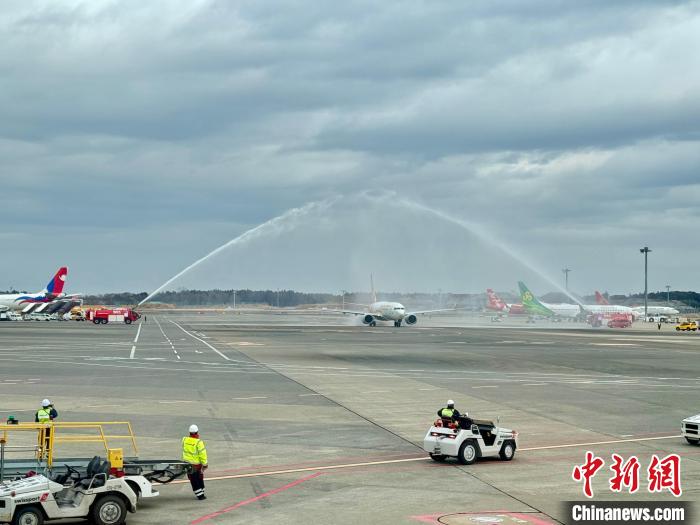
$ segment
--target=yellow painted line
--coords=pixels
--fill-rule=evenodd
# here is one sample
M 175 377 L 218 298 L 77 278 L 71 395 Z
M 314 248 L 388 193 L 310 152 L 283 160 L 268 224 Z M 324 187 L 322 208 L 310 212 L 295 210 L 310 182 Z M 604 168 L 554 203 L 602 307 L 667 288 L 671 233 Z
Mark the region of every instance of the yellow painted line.
M 423 455 L 419 457 L 390 460 L 384 460 L 365 462 L 311 467 L 305 467 L 253 473 L 238 474 L 210 477 L 206 478 L 207 481 L 225 480 L 278 475 L 306 472 L 332 470 L 380 465 L 384 465 L 405 463 L 430 460 L 427 456 Z M 629 439 L 559 445 L 552 445 L 539 447 L 519 448 L 518 451 L 531 451 L 592 446 L 608 444 L 673 439 L 683 437 L 680 435 L 657 437 Z M 189 480 L 175 480 L 169 484 L 189 483 Z

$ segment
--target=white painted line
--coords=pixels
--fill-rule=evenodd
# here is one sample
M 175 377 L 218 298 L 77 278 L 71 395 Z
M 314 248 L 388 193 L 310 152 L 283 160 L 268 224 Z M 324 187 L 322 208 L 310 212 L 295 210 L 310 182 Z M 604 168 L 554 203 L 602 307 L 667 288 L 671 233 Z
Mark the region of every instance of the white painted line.
M 187 403 L 192 403 L 195 401 L 189 400 L 172 400 L 168 401 L 158 401 L 159 404 L 168 404 Z
M 473 389 L 491 388 L 496 388 L 499 386 L 495 385 L 486 385 L 482 386 L 476 386 L 470 387 Z
M 139 338 L 142 325 L 143 324 L 139 323 L 137 331 L 131 350 L 129 358 L 134 360 L 136 348 L 136 342 L 137 344 Z
M 439 390 L 436 388 L 421 388 L 417 390 L 421 391 L 430 391 Z
M 179 360 L 181 360 L 181 357 L 178 355 L 176 355 L 176 358 Z
M 682 435 L 673 435 L 669 436 L 656 437 L 644 438 L 639 438 L 615 440 L 585 443 L 580 443 L 560 445 L 551 445 L 539 447 L 521 448 L 518 450 L 523 451 L 528 451 L 545 450 L 567 448 L 602 445 L 611 444 L 633 442 L 640 442 L 657 440 L 676 439 L 682 437 Z
M 596 346 L 616 347 L 631 346 L 639 346 L 639 345 L 632 343 L 589 343 L 589 345 Z
M 300 394 L 299 397 L 317 396 L 321 396 L 321 394 L 317 393 L 312 393 L 310 394 Z
M 545 386 L 548 384 L 546 383 L 530 383 L 526 384 L 521 385 L 523 386 Z
M 231 398 L 234 400 L 241 400 L 260 399 L 267 399 L 267 397 L 263 396 L 253 396 L 251 397 L 243 397 Z
M 171 320 L 168 321 L 172 323 L 182 330 L 186 334 L 199 341 L 207 346 L 216 353 L 222 357 L 225 361 L 231 361 L 228 357 L 222 353 L 217 349 L 207 342 L 200 338 L 195 336 L 186 330 L 181 326 L 177 323 Z

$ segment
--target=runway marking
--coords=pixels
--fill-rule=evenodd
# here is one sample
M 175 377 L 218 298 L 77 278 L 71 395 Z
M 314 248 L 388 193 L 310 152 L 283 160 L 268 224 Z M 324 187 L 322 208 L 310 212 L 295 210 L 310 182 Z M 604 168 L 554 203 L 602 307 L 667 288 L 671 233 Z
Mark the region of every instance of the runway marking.
M 491 388 L 498 388 L 498 386 L 496 385 L 485 385 L 481 386 L 476 386 L 470 387 L 473 389 Z
M 429 462 L 429 458 L 427 454 L 419 456 L 408 458 L 389 460 L 382 460 L 362 462 L 331 465 L 306 467 L 249 473 L 208 477 L 206 481 L 211 481 L 248 478 L 270 476 L 304 472 L 334 470 L 381 465 L 408 463 L 421 461 Z M 678 439 L 682 435 L 660 436 L 658 437 L 625 439 L 583 443 L 579 443 L 559 445 L 550 445 L 538 447 L 518 448 L 520 452 L 568 448 L 584 447 L 609 444 L 640 442 L 657 440 Z M 169 485 L 190 483 L 188 480 L 176 480 L 169 483 Z
M 136 335 L 134 339 L 129 358 L 134 359 L 136 349 L 136 345 L 138 341 L 139 338 L 142 325 L 143 324 L 139 323 Z
M 596 346 L 606 346 L 613 347 L 632 346 L 636 347 L 640 345 L 632 343 L 589 343 L 589 345 Z
M 319 396 L 323 395 L 322 394 L 316 393 L 310 393 L 308 394 L 299 394 L 299 397 Z
M 296 480 L 283 486 L 271 490 L 254 497 L 241 501 L 231 506 L 203 516 L 192 521 L 190 525 L 195 525 L 202 522 L 219 516 L 249 504 L 290 489 L 305 482 L 322 475 L 322 473 L 316 473 Z
M 548 384 L 546 383 L 530 383 L 526 384 L 521 385 L 523 386 L 545 386 Z
M 188 403 L 192 403 L 195 401 L 189 400 L 165 400 L 161 401 L 158 401 L 159 404 L 169 404 Z
M 639 438 L 625 439 L 602 441 L 597 442 L 581 443 L 558 445 L 552 445 L 537 447 L 521 448 L 520 451 L 531 451 L 544 450 L 579 447 L 612 444 L 632 442 L 641 442 L 659 440 L 674 439 L 681 438 L 683 435 L 674 435 L 657 437 Z
M 252 396 L 250 397 L 241 397 L 231 398 L 234 400 L 242 400 L 261 399 L 267 399 L 267 397 L 265 396 Z
M 186 334 L 199 341 L 207 346 L 216 353 L 222 357 L 225 361 L 231 361 L 228 357 L 221 352 L 210 344 L 202 339 L 190 333 L 177 323 L 171 320 L 168 321 L 172 323 L 182 330 Z

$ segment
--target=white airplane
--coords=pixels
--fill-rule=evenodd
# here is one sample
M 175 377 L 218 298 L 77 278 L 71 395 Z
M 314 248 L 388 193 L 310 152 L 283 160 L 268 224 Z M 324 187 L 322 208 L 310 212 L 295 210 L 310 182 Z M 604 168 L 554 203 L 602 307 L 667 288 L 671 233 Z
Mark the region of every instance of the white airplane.
M 47 285 L 45 289 L 37 293 L 11 294 L 4 294 L 0 295 L 0 312 L 9 310 L 22 311 L 33 308 L 36 304 L 43 303 L 39 308 L 65 296 L 63 289 L 66 279 L 68 271 L 67 267 L 61 267 Z
M 442 309 L 419 311 L 407 312 L 405 307 L 401 303 L 384 301 L 378 301 L 374 287 L 372 275 L 370 276 L 371 284 L 372 303 L 363 311 L 340 310 L 341 313 L 362 316 L 362 323 L 372 327 L 376 326 L 376 321 L 393 321 L 395 327 L 400 327 L 404 321 L 408 325 L 413 325 L 417 323 L 417 316 L 432 313 L 451 311 L 455 309 Z
M 566 304 L 568 303 L 555 304 L 545 303 L 538 300 L 528 289 L 524 283 L 519 282 L 519 286 L 521 293 L 521 298 L 526 311 L 531 314 L 545 316 L 557 316 L 561 317 L 574 318 L 581 315 L 582 313 L 600 315 L 608 318 L 614 314 L 626 314 L 633 317 L 637 317 L 632 308 L 625 306 L 604 304 L 586 305 L 581 303 L 575 304 Z
M 648 315 L 676 315 L 680 313 L 677 309 L 671 307 L 663 306 L 648 306 L 647 311 Z M 644 317 L 644 307 L 642 306 L 630 308 L 635 314 L 635 315 L 640 317 Z

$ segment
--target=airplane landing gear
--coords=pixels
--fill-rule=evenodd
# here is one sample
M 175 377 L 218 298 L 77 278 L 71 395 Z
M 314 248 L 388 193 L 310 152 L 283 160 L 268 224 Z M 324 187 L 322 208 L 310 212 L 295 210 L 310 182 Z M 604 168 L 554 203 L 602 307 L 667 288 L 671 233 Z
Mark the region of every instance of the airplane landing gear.
M 394 325 L 395 327 L 399 327 L 401 326 L 401 322 L 399 319 L 398 321 L 394 321 Z

